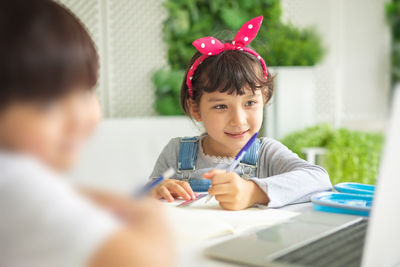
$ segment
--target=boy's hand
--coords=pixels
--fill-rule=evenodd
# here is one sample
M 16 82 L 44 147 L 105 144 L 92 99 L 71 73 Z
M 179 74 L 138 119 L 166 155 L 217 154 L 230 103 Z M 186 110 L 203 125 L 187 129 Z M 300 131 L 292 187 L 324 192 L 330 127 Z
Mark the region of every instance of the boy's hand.
M 145 198 L 134 200 L 127 197 L 117 196 L 110 198 L 106 198 L 111 200 L 111 207 L 116 210 L 123 224 L 120 230 L 115 233 L 97 250 L 90 261 L 89 266 L 94 267 L 123 266 L 152 266 L 156 267 L 163 266 L 176 266 L 175 259 L 175 243 L 174 237 L 170 229 L 161 203 L 153 199 Z
M 265 204 L 269 202 L 268 196 L 253 182 L 244 180 L 240 176 L 233 172 L 229 172 L 229 173 L 224 170 L 213 170 L 203 175 L 204 178 L 212 180 L 212 185 L 208 191 L 210 195 L 214 195 L 220 206 L 225 209 L 230 210 L 239 210 L 247 208 L 255 204 Z
M 147 262 L 140 266 L 175 266 L 174 262 L 175 256 L 175 247 L 174 238 L 167 220 L 164 208 L 160 202 L 150 198 L 145 198 L 132 202 L 131 217 L 129 221 L 131 230 L 140 242 L 136 245 L 146 246 L 139 251 L 143 256 Z M 151 255 L 156 255 L 156 257 L 151 257 Z M 149 257 L 152 258 L 150 261 Z
M 185 199 L 186 200 L 194 199 L 198 196 L 194 193 L 188 182 L 174 179 L 168 179 L 164 181 L 154 189 L 152 190 L 151 195 L 156 198 L 158 199 L 163 198 L 167 200 L 169 202 L 173 202 L 174 198 L 181 197 Z

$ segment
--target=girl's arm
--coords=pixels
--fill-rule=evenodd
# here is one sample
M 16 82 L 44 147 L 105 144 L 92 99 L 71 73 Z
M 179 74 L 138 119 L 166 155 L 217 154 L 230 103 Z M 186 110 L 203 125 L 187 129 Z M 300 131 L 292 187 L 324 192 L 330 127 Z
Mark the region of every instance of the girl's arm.
M 254 182 L 269 196 L 269 207 L 280 207 L 288 204 L 299 203 L 309 201 L 311 196 L 318 192 L 331 190 L 332 186 L 327 172 L 322 167 L 311 164 L 301 159 L 294 153 L 285 146 L 279 142 L 269 138 L 263 140 L 263 147 L 260 152 L 259 167 L 260 178 L 250 178 Z
M 163 198 L 170 202 L 171 202 L 177 197 L 181 197 L 186 200 L 195 199 L 196 195 L 191 188 L 188 182 L 174 179 L 169 179 L 164 181 L 158 186 L 151 191 L 152 196 L 158 199 Z M 171 167 L 177 170 L 178 166 L 178 156 L 180 144 L 180 138 L 174 138 L 166 145 L 158 158 L 152 173 L 150 176 L 150 180 L 156 178 L 166 170 Z
M 158 158 L 152 172 L 150 176 L 150 179 L 156 178 L 169 168 L 173 168 L 176 170 L 178 166 L 178 156 L 179 150 L 180 138 L 174 138 L 169 141 L 169 142 L 163 149 Z

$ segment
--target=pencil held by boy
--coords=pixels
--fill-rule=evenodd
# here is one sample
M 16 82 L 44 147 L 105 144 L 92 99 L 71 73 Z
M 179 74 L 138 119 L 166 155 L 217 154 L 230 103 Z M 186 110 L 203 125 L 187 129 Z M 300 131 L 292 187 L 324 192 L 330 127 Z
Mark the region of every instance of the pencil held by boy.
M 0 208 L 2 214 L 0 221 L 0 266 L 76 267 L 81 266 L 101 267 L 106 266 L 172 266 L 174 255 L 170 236 L 160 204 L 153 200 L 134 201 L 130 198 L 87 189 L 77 189 L 64 180 L 63 174 L 76 160 L 82 146 L 100 119 L 100 110 L 94 89 L 98 80 L 99 61 L 95 47 L 88 33 L 76 17 L 68 10 L 51 0 L 1 0 L 0 5 Z
M 234 160 L 235 156 L 255 133 L 259 132 L 262 124 L 264 107 L 271 99 L 273 92 L 273 80 L 262 57 L 248 46 L 257 34 L 262 22 L 262 17 L 256 17 L 243 25 L 232 41 L 223 42 L 213 37 L 205 37 L 192 42 L 197 50 L 190 63 L 181 88 L 181 106 L 186 115 L 204 125 L 205 133 L 200 136 L 173 138 L 166 146 L 159 157 L 150 178 L 157 177 L 165 168 L 172 167 L 177 170 L 177 176 L 164 182 L 153 191 L 153 196 L 173 201 L 177 196 L 187 200 L 195 198 L 195 192 L 207 191 L 216 198 L 222 208 L 230 210 L 239 210 L 258 204 L 270 207 L 279 207 L 289 204 L 309 201 L 311 195 L 318 192 L 330 190 L 332 186 L 327 172 L 319 166 L 313 165 L 301 159 L 278 141 L 267 137 L 257 139 L 236 168 L 232 171 L 227 171 Z

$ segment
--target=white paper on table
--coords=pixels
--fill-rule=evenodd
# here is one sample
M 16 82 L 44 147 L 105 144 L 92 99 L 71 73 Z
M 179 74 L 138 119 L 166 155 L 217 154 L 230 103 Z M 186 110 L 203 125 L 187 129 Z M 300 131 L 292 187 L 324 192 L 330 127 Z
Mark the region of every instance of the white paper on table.
M 222 209 L 214 198 L 205 204 L 206 197 L 197 201 L 191 205 L 186 207 L 178 207 L 170 205 L 167 206 L 167 215 L 178 242 L 188 243 L 199 242 L 230 234 L 239 234 L 257 227 L 268 227 L 287 220 L 299 214 L 299 213 L 280 209 L 260 208 L 255 207 L 237 211 L 228 211 Z

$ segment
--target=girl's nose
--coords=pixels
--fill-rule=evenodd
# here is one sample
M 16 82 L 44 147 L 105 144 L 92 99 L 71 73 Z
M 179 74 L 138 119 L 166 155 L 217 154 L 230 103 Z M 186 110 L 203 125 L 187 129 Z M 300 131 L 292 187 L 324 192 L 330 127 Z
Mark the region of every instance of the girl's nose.
M 231 115 L 230 124 L 232 126 L 240 126 L 246 123 L 246 115 L 243 109 L 239 108 L 233 110 Z

